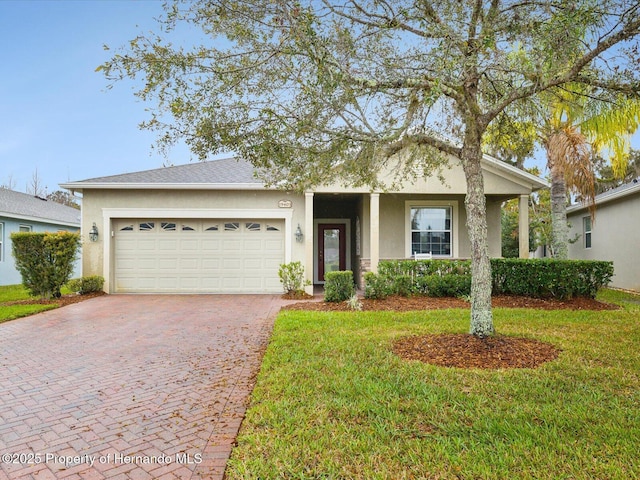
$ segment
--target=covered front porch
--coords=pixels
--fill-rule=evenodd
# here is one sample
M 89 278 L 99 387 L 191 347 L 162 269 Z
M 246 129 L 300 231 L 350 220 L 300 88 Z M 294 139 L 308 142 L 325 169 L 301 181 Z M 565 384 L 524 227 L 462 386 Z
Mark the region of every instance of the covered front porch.
M 340 270 L 353 270 L 357 286 L 363 287 L 362 276 L 365 271 L 377 271 L 378 264 L 381 259 L 412 259 L 416 253 L 430 253 L 433 258 L 470 258 L 471 250 L 466 228 L 466 216 L 463 194 L 429 194 L 366 192 L 351 193 L 306 192 L 304 199 L 305 212 L 303 230 L 305 278 L 312 284 L 306 288 L 309 293 L 313 293 L 313 285 L 323 285 L 325 272 Z M 490 257 L 501 257 L 501 234 L 500 211 L 502 202 L 515 196 L 487 195 L 487 215 Z M 529 195 L 522 194 L 518 196 L 520 205 L 520 258 L 528 258 L 528 199 Z

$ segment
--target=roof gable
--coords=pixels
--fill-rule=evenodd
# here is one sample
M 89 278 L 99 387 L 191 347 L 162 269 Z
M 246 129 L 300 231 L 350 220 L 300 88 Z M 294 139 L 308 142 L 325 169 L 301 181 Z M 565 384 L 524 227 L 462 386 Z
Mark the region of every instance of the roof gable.
M 28 194 L 7 189 L 0 189 L 0 216 L 19 218 L 42 221 L 49 223 L 57 223 L 65 225 L 80 226 L 80 210 L 65 205 Z

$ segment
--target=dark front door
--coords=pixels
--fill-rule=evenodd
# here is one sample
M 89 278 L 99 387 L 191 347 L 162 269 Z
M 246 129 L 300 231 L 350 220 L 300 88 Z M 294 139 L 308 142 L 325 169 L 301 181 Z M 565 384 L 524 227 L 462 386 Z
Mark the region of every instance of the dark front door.
M 324 276 L 326 272 L 342 270 L 346 270 L 346 226 L 343 224 L 318 224 L 318 281 L 324 281 Z

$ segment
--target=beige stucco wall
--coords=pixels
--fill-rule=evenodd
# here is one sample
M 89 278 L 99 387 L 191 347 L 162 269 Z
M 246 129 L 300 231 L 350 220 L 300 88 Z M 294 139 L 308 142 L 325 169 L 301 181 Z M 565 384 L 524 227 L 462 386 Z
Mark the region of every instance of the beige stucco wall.
M 575 259 L 598 260 L 614 261 L 614 275 L 611 285 L 614 287 L 640 291 L 640 192 L 634 196 L 630 195 L 597 206 L 595 221 L 592 224 L 592 248 L 585 248 L 583 232 L 583 218 L 589 216 L 588 211 L 584 210 L 568 213 L 568 220 L 571 226 L 570 233 L 570 238 L 579 237 L 575 243 L 569 245 L 569 258 Z
M 412 178 L 405 180 L 401 186 L 396 188 L 390 188 L 394 176 L 391 170 L 380 174 L 379 179 L 387 187 L 385 191 L 395 193 L 402 193 L 460 195 L 466 195 L 466 180 L 464 172 L 459 160 L 452 157 L 447 166 L 442 168 L 439 176 L 437 171 L 427 177 Z M 535 183 L 527 177 L 523 171 L 515 173 L 506 166 L 499 168 L 492 162 L 483 162 L 483 176 L 486 195 L 506 195 L 512 197 L 522 194 L 530 194 L 532 190 L 542 186 L 539 179 Z M 315 191 L 319 193 L 341 192 L 352 193 L 369 193 L 370 189 L 366 186 L 354 188 L 337 183 L 317 187 Z
M 291 211 L 292 218 L 291 223 L 293 232 L 298 224 L 304 225 L 304 196 L 286 192 L 261 190 L 249 191 L 154 190 L 83 190 L 82 228 L 84 240 L 83 255 L 83 275 L 98 275 L 105 276 L 103 267 L 105 246 L 104 242 L 111 242 L 111 228 L 105 221 L 106 212 L 110 209 L 131 209 L 131 215 L 135 215 L 136 210 L 141 211 L 139 218 L 180 218 L 179 210 L 196 210 L 203 209 L 203 218 L 216 213 L 206 212 L 207 209 L 240 211 L 245 211 L 245 215 L 250 216 L 252 212 L 263 210 Z M 304 245 L 290 238 L 291 252 L 291 261 L 304 261 Z M 99 240 L 95 242 L 88 241 L 88 233 L 94 221 L 100 230 Z M 280 209 L 278 205 L 280 200 L 291 200 L 291 208 Z M 111 279 L 104 278 L 108 283 Z
M 410 256 L 409 246 L 410 240 L 407 213 L 407 205 L 418 205 L 427 202 L 434 205 L 454 207 L 453 231 L 454 239 L 454 258 L 469 258 L 471 254 L 471 248 L 466 226 L 466 214 L 464 206 L 464 195 L 427 195 L 405 194 L 380 194 L 380 259 L 406 258 Z M 487 203 L 487 214 L 489 250 L 490 257 L 501 257 L 501 236 L 500 215 L 501 201 L 488 198 Z M 368 258 L 370 254 L 369 222 L 370 214 L 370 203 L 368 195 L 363 195 L 362 222 L 363 229 L 362 242 L 362 258 Z

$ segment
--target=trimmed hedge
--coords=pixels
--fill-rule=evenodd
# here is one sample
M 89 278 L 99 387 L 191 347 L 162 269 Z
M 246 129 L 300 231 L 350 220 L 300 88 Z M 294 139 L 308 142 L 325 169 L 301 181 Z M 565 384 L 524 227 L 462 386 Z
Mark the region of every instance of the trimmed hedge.
M 541 298 L 555 298 L 564 299 L 580 296 L 594 298 L 598 290 L 608 284 L 613 274 L 613 263 L 604 261 L 561 260 L 549 259 L 501 259 L 491 259 L 493 294 L 510 294 Z M 380 261 L 377 275 L 368 271 L 365 275 L 365 298 L 384 298 L 389 295 L 466 296 L 470 294 L 471 278 L 471 264 L 469 260 L 445 260 L 440 259 L 419 261 L 410 260 Z
M 68 281 L 73 272 L 74 263 L 80 243 L 80 237 L 79 233 L 63 232 L 52 233 L 48 232 L 17 232 L 11 234 L 12 246 L 12 253 L 15 259 L 16 268 L 22 277 L 22 282 L 32 295 L 47 298 L 54 297 L 58 299 L 61 295 L 60 288 Z
M 598 290 L 609 283 L 614 272 L 613 262 L 601 261 L 571 260 L 539 259 L 493 259 L 491 262 L 494 294 L 507 294 L 522 295 L 539 298 L 551 298 L 566 299 L 574 297 L 584 297 L 595 298 Z
M 84 294 L 102 291 L 104 284 L 104 278 L 100 276 L 86 276 L 80 278 L 69 280 L 66 285 L 69 290 L 82 294 Z
M 352 271 L 347 270 L 345 271 L 335 271 L 325 273 L 325 291 L 324 300 L 328 302 L 339 302 L 349 300 L 355 293 L 355 286 Z

